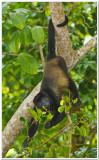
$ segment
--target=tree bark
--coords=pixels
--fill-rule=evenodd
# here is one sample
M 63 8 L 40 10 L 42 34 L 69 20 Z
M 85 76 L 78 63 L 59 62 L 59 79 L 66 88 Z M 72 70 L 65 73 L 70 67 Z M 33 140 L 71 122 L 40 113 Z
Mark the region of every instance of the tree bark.
M 63 56 L 66 61 L 68 67 L 69 65 L 69 64 L 72 59 L 72 45 L 68 32 L 67 26 L 61 27 L 57 27 L 57 24 L 59 24 L 65 21 L 65 17 L 63 9 L 62 4 L 61 2 L 50 2 L 49 4 L 52 20 L 55 28 L 56 34 L 57 50 L 57 51 L 59 55 L 63 55 Z
M 64 58 L 65 59 L 68 66 L 68 70 L 70 71 L 74 66 L 88 51 L 97 46 L 97 36 L 93 37 L 90 41 L 76 52 L 76 59 L 75 57 L 75 53 L 73 56 L 73 52 L 71 43 L 70 38 L 68 34 L 68 31 L 66 26 L 61 28 L 56 27 L 56 25 L 63 22 L 64 20 L 64 13 L 62 7 L 62 3 L 60 2 L 49 2 L 50 8 L 52 19 L 53 22 L 56 30 L 56 34 L 58 49 L 59 54 L 61 54 Z M 39 91 L 40 89 L 41 82 L 40 82 L 29 95 L 22 103 L 17 110 L 8 123 L 4 130 L 2 134 L 2 156 L 3 158 L 6 154 L 9 148 L 14 142 L 16 138 L 21 131 L 24 126 L 24 123 L 19 120 L 21 118 L 19 117 L 24 117 L 27 121 L 30 117 L 30 115 L 28 111 L 28 108 L 33 108 L 33 99 Z M 68 63 L 72 62 L 71 65 Z M 68 42 L 67 40 L 68 38 Z

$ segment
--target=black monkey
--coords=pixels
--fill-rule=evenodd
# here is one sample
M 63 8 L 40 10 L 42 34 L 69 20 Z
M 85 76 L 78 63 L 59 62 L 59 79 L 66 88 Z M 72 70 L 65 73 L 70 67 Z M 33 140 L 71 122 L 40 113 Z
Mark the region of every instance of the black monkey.
M 49 22 L 48 33 L 48 49 L 47 62 L 45 67 L 44 72 L 43 78 L 40 91 L 35 97 L 33 101 L 34 103 L 34 109 L 36 112 L 36 107 L 43 110 L 43 105 L 47 110 L 54 111 L 55 113 L 52 119 L 45 124 L 45 128 L 47 129 L 58 124 L 61 120 L 63 120 L 66 115 L 64 110 L 62 113 L 58 112 L 58 107 L 60 107 L 60 103 L 62 94 L 65 92 L 66 88 L 70 89 L 70 90 L 73 94 L 73 99 L 79 98 L 75 105 L 77 105 L 77 106 L 81 104 L 76 86 L 72 79 L 71 79 L 67 70 L 67 68 L 65 60 L 60 56 L 56 56 L 55 51 L 55 30 L 52 21 L 52 19 L 51 18 Z M 28 137 L 23 143 L 23 147 L 26 147 L 29 142 L 36 132 L 38 127 L 38 123 L 37 122 L 33 122 L 34 120 L 35 119 L 31 118 L 30 126 L 28 132 L 29 139 Z M 68 19 L 66 15 L 65 20 L 62 24 L 56 25 L 59 27 L 61 27 L 67 24 L 68 23 Z

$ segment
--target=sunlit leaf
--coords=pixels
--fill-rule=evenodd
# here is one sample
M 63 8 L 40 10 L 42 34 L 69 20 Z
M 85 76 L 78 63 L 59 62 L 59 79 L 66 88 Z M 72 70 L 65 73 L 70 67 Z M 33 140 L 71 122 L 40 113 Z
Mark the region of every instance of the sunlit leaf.
M 2 4 L 2 14 L 6 14 L 7 12 L 7 10 L 9 7 L 7 3 L 8 2 L 6 2 Z
M 61 107 L 64 103 L 64 101 L 62 99 L 60 102 Z
M 20 32 L 18 30 L 12 37 L 9 41 L 9 47 L 12 52 L 17 53 L 18 53 L 18 52 L 20 49 L 21 44 L 20 39 Z
M 24 46 L 27 46 L 32 43 L 32 35 L 31 28 L 30 27 L 26 25 L 22 30 L 21 37 L 21 41 Z
M 20 12 L 16 12 L 12 13 L 9 13 L 10 17 L 11 20 L 14 26 L 20 29 L 21 29 L 25 26 L 26 16 L 25 17 L 24 13 Z
M 58 109 L 59 112 L 62 113 L 64 111 L 65 107 L 66 106 L 60 106 Z
M 43 43 L 44 39 L 44 32 L 42 27 L 38 26 L 34 27 L 33 26 L 32 32 L 32 36 L 34 40 L 38 43 Z
M 37 121 L 38 117 L 37 113 L 33 110 L 29 108 L 28 110 L 32 117 Z
M 24 71 L 30 74 L 36 74 L 38 70 L 38 65 L 36 59 L 32 56 L 28 54 L 22 53 L 21 52 L 18 56 L 18 59 L 21 66 Z

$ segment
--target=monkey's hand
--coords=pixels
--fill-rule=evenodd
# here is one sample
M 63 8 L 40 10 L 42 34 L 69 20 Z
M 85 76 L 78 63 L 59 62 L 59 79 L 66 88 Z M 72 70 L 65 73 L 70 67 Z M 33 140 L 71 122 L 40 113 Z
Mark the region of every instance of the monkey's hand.
M 30 142 L 29 138 L 26 138 L 23 143 L 22 145 L 24 148 L 28 147 L 29 142 Z

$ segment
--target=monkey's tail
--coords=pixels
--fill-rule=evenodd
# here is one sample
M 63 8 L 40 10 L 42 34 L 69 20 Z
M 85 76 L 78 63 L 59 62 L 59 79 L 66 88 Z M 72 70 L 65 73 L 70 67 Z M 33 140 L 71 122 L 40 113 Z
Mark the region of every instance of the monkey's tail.
M 54 26 L 52 22 L 52 20 L 51 18 L 49 22 L 48 33 L 48 50 L 47 61 L 48 61 L 56 57 L 55 50 L 55 31 Z M 61 27 L 65 26 L 68 22 L 69 21 L 67 16 L 65 16 L 65 21 L 62 23 L 57 25 L 57 27 Z
M 52 24 L 52 20 L 51 18 L 49 22 L 48 33 L 48 50 L 47 61 L 51 60 L 52 58 L 56 57 L 55 52 L 55 31 L 53 23 Z
M 57 27 L 61 27 L 65 26 L 68 22 L 69 20 L 67 16 L 65 16 L 65 21 L 62 23 L 57 25 Z

